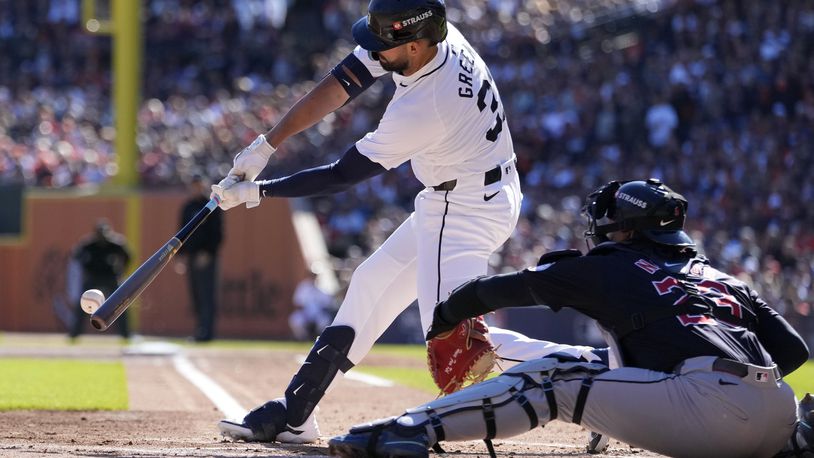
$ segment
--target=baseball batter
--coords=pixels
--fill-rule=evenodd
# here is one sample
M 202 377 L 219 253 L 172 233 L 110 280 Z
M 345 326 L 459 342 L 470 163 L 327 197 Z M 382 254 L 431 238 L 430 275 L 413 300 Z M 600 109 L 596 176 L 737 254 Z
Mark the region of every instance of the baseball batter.
M 427 456 L 427 448 L 441 440 L 489 439 L 516 435 L 555 419 L 578 424 L 627 443 L 670 456 L 693 457 L 772 457 L 792 438 L 790 449 L 813 451 L 814 437 L 810 423 L 814 418 L 810 397 L 801 408 L 801 421 L 797 423 L 794 392 L 781 378 L 804 363 L 810 354 L 799 334 L 746 284 L 714 268 L 697 253 L 689 236 L 683 230 L 687 200 L 656 180 L 613 182 L 590 195 L 585 209 L 591 223 L 586 234 L 601 242 L 585 256 L 575 250 L 545 254 L 537 267 L 516 273 L 482 278 L 468 282 L 438 305 L 429 337 L 450 328 L 461 320 L 503 307 L 548 304 L 554 311 L 569 306 L 595 319 L 605 331 L 618 367 L 548 357 L 518 365 L 496 378 L 407 411 L 402 417 L 351 429 L 351 434 L 330 440 L 332 454 L 344 456 Z
M 249 413 L 241 422 L 221 421 L 221 432 L 234 438 L 261 441 L 309 442 L 319 437 L 314 410 L 338 372 L 347 372 L 367 354 L 376 340 L 401 312 L 417 297 L 423 330 L 430 326 L 435 304 L 463 282 L 487 272 L 487 259 L 511 234 L 518 219 L 522 196 L 515 164 L 513 146 L 498 88 L 483 61 L 458 30 L 446 21 L 443 0 L 371 0 L 368 14 L 353 25 L 353 36 L 359 46 L 286 113 L 277 125 L 236 156 L 230 175 L 213 188 L 225 210 L 246 202 L 247 207 L 258 206 L 261 197 L 296 197 L 340 192 L 359 182 L 410 161 L 414 174 L 427 187 L 416 196 L 414 213 L 354 272 L 346 296 L 332 324 L 323 331 L 300 370 L 295 374 L 283 398 L 272 400 Z M 376 130 L 354 143 L 337 162 L 268 181 L 253 182 L 282 141 L 305 129 L 353 99 L 384 75 L 392 75 L 396 90 Z M 526 360 L 530 355 L 559 349 L 494 328 L 490 332 L 501 356 L 517 360 Z

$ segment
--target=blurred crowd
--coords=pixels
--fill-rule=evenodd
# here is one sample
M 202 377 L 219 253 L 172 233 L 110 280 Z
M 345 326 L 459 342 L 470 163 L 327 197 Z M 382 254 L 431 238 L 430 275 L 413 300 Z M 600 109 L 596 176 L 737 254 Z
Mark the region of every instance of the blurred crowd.
M 583 248 L 583 221 L 577 212 L 587 191 L 609 180 L 659 177 L 690 200 L 690 229 L 706 256 L 758 288 L 767 300 L 805 333 L 814 334 L 814 241 L 812 201 L 814 189 L 814 85 L 814 3 L 803 0 L 744 2 L 733 0 L 448 0 L 448 19 L 463 31 L 490 66 L 498 85 L 515 144 L 525 195 L 523 214 L 515 235 L 492 260 L 495 272 L 532 265 L 542 251 L 572 247 Z M 138 130 L 139 170 L 144 187 L 179 187 L 197 173 L 217 179 L 228 170 L 233 154 L 267 128 L 353 47 L 349 25 L 365 12 L 366 2 L 355 0 L 150 0 L 145 2 L 144 80 Z M 79 0 L 0 1 L 0 164 L 0 182 L 21 182 L 28 186 L 60 187 L 102 183 L 116 173 L 110 93 L 110 38 L 82 32 Z M 412 198 L 420 185 L 404 165 L 338 196 L 311 200 L 344 278 L 412 209 Z M 277 176 L 332 160 L 375 125 L 392 92 L 391 82 L 379 82 L 349 106 L 324 119 L 318 126 L 289 140 L 274 157 L 264 176 Z

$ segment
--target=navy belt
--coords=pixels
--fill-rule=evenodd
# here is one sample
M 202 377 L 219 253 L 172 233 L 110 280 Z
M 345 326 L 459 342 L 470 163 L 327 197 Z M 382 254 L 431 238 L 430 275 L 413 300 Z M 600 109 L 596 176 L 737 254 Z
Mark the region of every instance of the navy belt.
M 743 363 L 729 359 L 723 358 L 717 358 L 713 363 L 712 368 L 713 370 L 731 374 L 741 378 L 745 377 L 748 373 L 748 366 Z
M 501 166 L 499 165 L 494 168 L 484 173 L 484 186 L 490 185 L 500 181 L 502 177 L 502 173 Z M 431 187 L 436 191 L 452 191 L 456 187 L 457 183 L 457 179 L 453 179 L 442 183 Z

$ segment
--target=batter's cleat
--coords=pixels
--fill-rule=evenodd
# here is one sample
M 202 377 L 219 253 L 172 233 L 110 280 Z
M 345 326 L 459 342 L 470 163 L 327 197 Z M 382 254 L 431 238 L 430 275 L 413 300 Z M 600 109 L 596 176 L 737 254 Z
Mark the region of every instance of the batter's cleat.
M 230 420 L 221 420 L 218 424 L 221 434 L 226 437 L 236 440 L 260 442 L 269 442 L 273 441 L 298 444 L 315 442 L 319 437 L 320 433 L 316 417 L 316 410 L 309 416 L 304 424 L 296 427 L 286 424 L 285 398 L 279 398 L 268 402 L 248 413 L 240 423 Z
M 383 421 L 353 427 L 349 434 L 335 437 L 329 441 L 329 455 L 347 458 L 427 458 L 429 454 L 429 438 L 423 426 L 406 427 L 395 422 L 394 417 Z
M 588 442 L 586 446 L 586 451 L 590 454 L 595 454 L 604 453 L 608 449 L 609 445 L 609 436 L 599 433 L 594 432 L 590 432 Z

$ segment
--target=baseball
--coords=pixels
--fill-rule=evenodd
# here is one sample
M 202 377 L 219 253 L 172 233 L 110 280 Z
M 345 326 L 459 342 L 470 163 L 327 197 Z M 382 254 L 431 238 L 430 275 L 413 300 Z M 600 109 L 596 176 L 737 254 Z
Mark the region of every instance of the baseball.
M 81 297 L 80 302 L 81 308 L 88 314 L 92 314 L 104 303 L 105 299 L 104 294 L 100 290 L 96 289 L 91 289 L 84 292 Z

